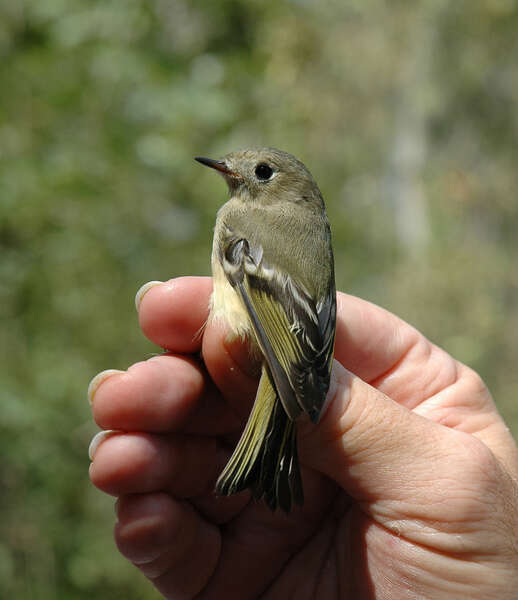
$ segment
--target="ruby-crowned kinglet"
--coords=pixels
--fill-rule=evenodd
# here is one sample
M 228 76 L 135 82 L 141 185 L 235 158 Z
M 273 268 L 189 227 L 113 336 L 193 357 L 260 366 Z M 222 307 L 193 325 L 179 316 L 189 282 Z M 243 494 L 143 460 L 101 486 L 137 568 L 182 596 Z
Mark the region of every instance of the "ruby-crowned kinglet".
M 330 230 L 323 200 L 317 185 L 305 166 L 292 155 L 273 148 L 258 148 L 231 153 L 219 160 L 197 157 L 197 161 L 218 171 L 228 183 L 231 199 L 218 210 L 212 253 L 213 289 L 210 319 L 224 319 L 234 335 L 246 337 L 254 350 L 258 350 L 262 360 L 261 377 L 253 408 L 239 442 L 216 484 L 216 493 L 228 495 L 250 488 L 256 499 L 264 498 L 272 511 L 278 506 L 288 513 L 293 503 L 303 504 L 303 491 L 297 453 L 296 420 L 304 411 L 316 424 L 328 390 L 334 349 L 336 306 L 333 257 Z

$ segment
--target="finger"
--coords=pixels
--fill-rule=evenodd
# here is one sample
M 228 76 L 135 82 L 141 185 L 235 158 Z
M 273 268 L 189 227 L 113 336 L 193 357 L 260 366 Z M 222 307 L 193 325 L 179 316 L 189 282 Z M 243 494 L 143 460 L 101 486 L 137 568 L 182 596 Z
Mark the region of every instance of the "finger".
M 250 358 L 247 347 L 240 338 L 230 337 L 228 327 L 223 323 L 216 321 L 207 326 L 204 333 L 202 350 L 204 362 L 212 379 L 227 401 L 237 417 L 244 420 L 249 414 L 257 389 L 260 372 L 260 367 L 258 363 Z
M 246 492 L 229 497 L 217 496 L 214 491 L 216 479 L 230 456 L 230 450 L 224 449 L 214 438 L 187 436 L 165 436 L 111 431 L 106 435 L 98 434 L 92 442 L 91 464 L 89 474 L 94 485 L 106 493 L 116 496 L 164 491 L 168 492 L 177 498 L 189 498 L 199 512 L 214 522 L 223 523 L 236 516 L 250 500 L 250 494 Z
M 180 277 L 158 285 L 154 285 L 140 298 L 139 309 L 139 321 L 143 332 L 151 341 L 163 348 L 179 353 L 195 353 L 201 348 L 202 332 L 209 313 L 209 301 L 212 290 L 212 279 L 208 277 Z
M 335 362 L 333 373 L 333 399 L 317 428 L 301 428 L 300 458 L 303 463 L 325 474 L 336 482 L 345 490 L 370 514 L 388 528 L 398 528 L 404 518 L 405 535 L 411 533 L 415 542 L 430 543 L 432 535 L 437 534 L 437 524 L 445 519 L 444 499 L 452 496 L 452 486 L 474 501 L 465 510 L 474 510 L 479 498 L 469 490 L 474 482 L 488 482 L 487 473 L 497 471 L 496 460 L 484 444 L 471 435 L 445 427 L 422 417 L 400 405 L 347 371 Z M 446 551 L 453 551 L 448 545 L 455 536 L 449 536 L 443 540 L 439 537 L 432 545 Z M 454 526 L 460 532 L 469 527 L 468 522 L 462 523 L 467 514 L 462 509 Z M 487 489 L 488 499 L 496 490 Z
M 104 429 L 115 429 L 127 431 L 165 432 L 174 431 L 215 434 L 224 433 L 234 430 L 240 426 L 240 422 L 223 401 L 208 378 L 202 366 L 191 358 L 164 354 L 136 364 L 131 367 L 125 372 L 109 371 L 109 377 L 96 376 L 93 381 L 102 380 L 96 386 L 95 393 L 92 397 L 94 419 Z
M 378 378 L 392 369 L 417 342 L 420 338 L 420 334 L 412 327 L 391 313 L 371 303 L 356 297 L 337 292 L 337 318 L 335 352 L 335 357 L 340 363 L 366 381 L 370 382 Z
M 518 448 L 508 428 L 499 413 L 486 386 L 478 374 L 465 365 L 458 364 L 457 375 L 453 384 L 443 389 L 438 393 L 428 398 L 415 409 L 416 414 L 420 414 L 445 426 L 469 433 L 481 440 L 486 444 L 514 478 L 518 478 Z
M 409 406 L 417 405 L 423 397 L 423 389 L 430 396 L 450 384 L 455 376 L 455 360 L 444 360 L 448 355 L 434 346 L 412 327 L 391 313 L 373 304 L 346 294 L 337 293 L 337 328 L 335 357 L 350 370 L 397 400 Z M 157 344 L 176 352 L 194 352 L 200 350 L 203 336 L 203 352 L 208 369 L 219 387 L 229 398 L 237 399 L 242 390 L 255 387 L 256 369 L 251 362 L 245 345 L 238 340 L 228 341 L 228 330 L 220 323 L 210 323 L 205 328 L 212 285 L 210 278 L 184 277 L 151 287 L 141 300 L 139 316 L 144 333 Z M 252 383 L 246 381 L 248 375 L 253 379 Z
M 367 381 L 372 382 L 383 377 L 387 379 L 400 361 L 410 353 L 408 362 L 421 363 L 423 358 L 432 352 L 432 345 L 415 329 L 391 313 L 371 303 L 339 292 L 337 296 L 337 313 L 336 358 L 349 369 Z M 195 352 L 201 350 L 202 334 L 207 321 L 209 301 L 212 290 L 211 278 L 193 277 L 182 277 L 150 288 L 140 302 L 139 318 L 144 333 L 156 344 L 176 352 Z M 217 324 L 212 334 L 215 340 L 221 339 L 220 348 L 224 350 L 236 364 L 232 365 L 246 372 L 250 362 L 243 343 L 223 343 L 229 332 Z M 228 371 L 229 367 L 222 363 L 223 371 Z M 208 352 L 211 358 L 217 354 Z M 213 370 L 219 373 L 219 365 Z M 212 330 L 212 324 L 207 327 Z
M 255 394 L 259 373 L 256 362 L 250 359 L 246 343 L 239 339 L 231 339 L 229 329 L 220 321 L 207 323 L 209 302 L 212 289 L 212 278 L 196 277 L 183 277 L 161 284 L 154 284 L 140 299 L 139 319 L 143 331 L 150 340 L 164 348 L 180 353 L 189 353 L 198 352 L 203 345 L 203 357 L 210 373 L 219 389 L 229 398 L 235 400 L 238 407 L 245 406 L 240 412 L 245 415 Z
M 338 292 L 337 297 L 337 323 L 335 357 L 343 366 L 393 399 L 411 409 L 455 383 L 459 375 L 460 364 L 444 351 L 433 344 L 413 327 L 396 316 L 380 307 L 366 301 Z
M 206 436 L 167 436 L 139 433 L 112 433 L 109 437 L 105 437 L 97 446 L 90 469 L 90 476 L 94 485 L 106 493 L 116 496 L 127 494 L 167 491 L 180 498 L 188 498 L 213 493 L 215 481 L 229 457 L 229 451 L 220 444 L 217 439 Z
M 218 528 L 208 523 L 195 512 L 188 504 L 175 501 L 165 494 L 145 494 L 120 498 L 117 508 L 118 521 L 115 527 L 115 539 L 120 552 L 138 567 L 154 584 L 164 596 L 182 599 L 193 598 L 201 592 L 212 575 L 219 559 L 221 542 Z
M 446 353 L 432 344 L 415 329 L 388 311 L 358 298 L 337 293 L 337 328 L 335 357 L 350 370 L 397 401 L 412 409 L 422 402 L 454 384 L 458 373 L 458 364 Z M 241 416 L 247 413 L 256 385 L 254 368 L 251 364 L 245 346 L 238 340 L 228 341 L 228 332 L 221 324 L 215 323 L 206 327 L 203 343 L 203 352 L 209 371 L 217 384 Z M 204 278 L 183 278 L 173 285 L 154 286 L 146 295 L 141 305 L 142 314 L 152 305 L 146 302 L 153 293 L 156 302 L 169 306 L 177 304 L 178 310 L 175 314 L 179 325 L 171 334 L 174 338 L 182 328 L 184 313 L 189 307 L 189 298 L 204 296 L 207 303 L 211 288 Z M 181 345 L 191 341 L 193 331 L 202 326 L 207 312 L 201 311 Z M 178 302 L 167 297 L 177 297 Z M 166 310 L 158 307 L 157 312 Z

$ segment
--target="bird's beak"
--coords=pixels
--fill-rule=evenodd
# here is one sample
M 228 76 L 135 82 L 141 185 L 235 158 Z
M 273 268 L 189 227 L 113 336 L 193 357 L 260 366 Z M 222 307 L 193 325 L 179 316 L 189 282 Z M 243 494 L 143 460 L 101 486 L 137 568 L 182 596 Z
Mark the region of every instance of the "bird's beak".
M 224 160 L 216 160 L 208 158 L 202 157 L 195 157 L 195 160 L 204 165 L 214 169 L 226 176 L 237 178 L 241 179 L 241 176 L 237 173 L 231 170 L 227 165 Z

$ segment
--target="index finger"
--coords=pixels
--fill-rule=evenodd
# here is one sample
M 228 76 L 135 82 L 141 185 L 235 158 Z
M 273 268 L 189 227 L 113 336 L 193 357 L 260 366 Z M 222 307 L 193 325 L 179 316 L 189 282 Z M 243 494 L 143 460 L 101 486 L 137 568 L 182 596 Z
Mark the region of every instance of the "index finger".
M 456 383 L 461 375 L 462 366 L 446 352 L 432 343 L 416 329 L 395 315 L 378 306 L 355 297 L 339 293 L 337 297 L 337 323 L 335 357 L 340 363 L 363 380 L 406 407 L 412 409 Z
M 414 345 L 418 344 L 420 340 L 427 340 L 417 330 L 395 315 L 377 305 L 362 299 L 337 291 L 337 313 L 335 357 L 342 365 L 365 381 L 371 384 L 395 367 Z
M 150 287 L 144 296 L 140 298 L 139 309 L 139 323 L 144 334 L 154 343 L 163 348 L 176 353 L 189 354 L 201 351 L 203 329 L 209 314 L 209 301 L 212 290 L 212 277 L 180 277 Z
M 372 382 L 393 368 L 419 339 L 425 339 L 412 327 L 391 313 L 365 300 L 337 292 L 337 324 L 335 357 L 341 364 L 364 380 Z M 193 353 L 201 350 L 203 332 L 209 313 L 209 301 L 212 290 L 212 279 L 208 277 L 182 277 L 151 287 L 141 301 L 139 313 L 140 324 L 144 333 L 151 341 L 168 350 L 178 353 Z M 236 357 L 239 366 L 246 358 L 246 352 Z M 235 354 L 239 353 L 238 345 L 232 344 Z M 221 327 L 220 337 L 226 333 Z

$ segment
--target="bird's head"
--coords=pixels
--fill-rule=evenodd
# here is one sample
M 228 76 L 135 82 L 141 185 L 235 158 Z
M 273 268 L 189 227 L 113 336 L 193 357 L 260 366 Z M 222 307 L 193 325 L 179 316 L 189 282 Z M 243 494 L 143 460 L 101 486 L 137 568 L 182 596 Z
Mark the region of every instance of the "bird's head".
M 291 154 L 274 148 L 250 148 L 230 153 L 218 160 L 201 157 L 196 157 L 197 161 L 216 170 L 224 177 L 228 185 L 231 197 L 237 197 L 244 201 L 258 202 L 264 204 L 272 204 L 280 202 L 311 203 L 322 204 L 321 194 L 315 181 L 305 166 Z

